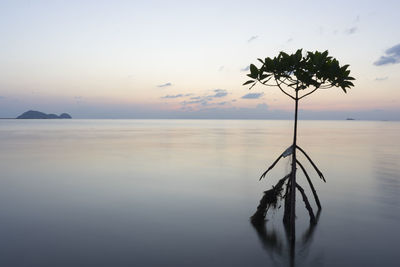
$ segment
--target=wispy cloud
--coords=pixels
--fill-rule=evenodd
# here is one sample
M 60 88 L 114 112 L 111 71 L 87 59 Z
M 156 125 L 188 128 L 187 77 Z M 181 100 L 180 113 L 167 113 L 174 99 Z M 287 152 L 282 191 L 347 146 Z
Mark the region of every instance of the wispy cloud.
M 356 33 L 358 30 L 358 28 L 354 26 L 354 27 L 349 28 L 345 30 L 345 33 L 349 35 Z
M 81 103 L 85 102 L 85 100 L 83 96 L 75 96 L 73 97 L 77 104 L 81 104 Z
M 255 36 L 251 36 L 247 41 L 249 43 L 255 40 L 260 36 L 256 35 Z
M 265 103 L 260 103 L 262 104 L 258 104 L 256 107 L 256 109 L 261 109 L 268 110 L 269 108 L 267 104 Z
M 161 88 L 164 87 L 168 87 L 173 85 L 169 82 L 167 82 L 167 83 L 159 85 L 156 86 Z
M 164 99 L 170 99 L 179 98 L 185 96 L 182 94 L 179 94 L 175 95 L 167 95 L 160 98 Z
M 246 72 L 250 70 L 250 66 L 249 65 L 243 68 L 242 67 L 240 71 L 242 72 Z
M 187 93 L 189 94 L 184 94 L 170 95 L 166 95 L 161 97 L 161 99 L 172 99 L 186 97 L 194 95 L 191 93 Z
M 375 66 L 379 66 L 391 64 L 395 64 L 400 63 L 400 44 L 398 44 L 390 48 L 385 51 L 385 55 L 380 57 L 378 60 L 373 63 Z
M 388 80 L 388 79 L 387 75 L 386 77 L 378 77 L 374 80 L 379 81 L 383 81 Z
M 195 104 L 199 104 L 203 106 L 207 106 L 209 104 L 209 100 L 205 98 L 201 98 L 197 100 L 185 101 L 181 102 L 181 103 L 183 106 Z
M 357 25 L 360 20 L 360 16 L 358 15 L 357 15 L 354 20 L 352 24 L 354 25 L 350 27 L 345 29 L 344 32 L 344 34 L 351 35 L 355 34 L 359 30 L 357 26 Z M 335 29 L 334 33 L 335 35 L 337 31 Z
M 228 93 L 226 90 L 222 89 L 216 89 L 214 90 L 215 94 L 208 97 L 217 98 L 224 97 L 229 94 Z
M 264 94 L 265 93 L 249 93 L 241 97 L 243 99 L 257 99 L 261 98 Z
M 195 96 L 190 97 L 190 100 L 181 102 L 182 106 L 191 105 L 197 104 L 202 106 L 219 105 L 226 105 L 224 104 L 220 104 L 224 102 L 220 102 L 218 103 L 212 102 L 216 99 L 219 99 L 224 97 L 228 95 L 228 91 L 224 89 L 215 89 L 213 90 L 214 94 L 209 95 Z

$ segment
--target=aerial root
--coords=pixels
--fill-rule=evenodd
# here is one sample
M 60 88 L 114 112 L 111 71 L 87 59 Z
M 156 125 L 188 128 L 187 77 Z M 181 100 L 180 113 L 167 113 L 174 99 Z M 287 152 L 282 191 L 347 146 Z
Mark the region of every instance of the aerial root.
M 282 197 L 282 193 L 283 187 L 285 180 L 289 178 L 291 174 L 289 174 L 284 177 L 278 181 L 278 183 L 269 190 L 265 191 L 263 196 L 257 208 L 257 211 L 251 216 L 251 220 L 253 224 L 256 224 L 264 222 L 266 214 L 270 207 L 275 208 L 277 207 L 278 200 Z
M 261 176 L 259 179 L 260 180 L 265 177 L 268 172 L 275 166 L 282 157 L 286 157 L 291 154 L 293 150 L 292 146 L 288 147 L 273 163 Z
M 303 188 L 299 185 L 296 182 L 296 187 L 300 192 L 302 196 L 303 200 L 303 201 L 305 204 L 305 206 L 309 213 L 310 219 L 310 223 L 314 224 L 316 223 L 316 219 L 315 218 L 314 213 L 306 195 Z
M 273 163 L 261 176 L 259 179 L 259 180 L 263 179 L 266 175 L 277 163 L 283 156 L 283 154 L 281 154 Z
M 305 156 L 310 162 L 311 164 L 314 168 L 318 174 L 321 179 L 325 182 L 326 182 L 326 181 L 323 174 L 322 173 L 317 167 L 311 159 L 304 150 L 300 147 L 296 145 L 296 149 L 297 147 Z
M 315 189 L 311 180 L 307 172 L 301 163 L 297 160 L 296 161 L 298 165 L 299 165 L 303 172 L 306 177 L 307 180 L 309 184 L 313 194 L 315 200 L 319 210 L 321 209 L 321 206 L 320 201 Z

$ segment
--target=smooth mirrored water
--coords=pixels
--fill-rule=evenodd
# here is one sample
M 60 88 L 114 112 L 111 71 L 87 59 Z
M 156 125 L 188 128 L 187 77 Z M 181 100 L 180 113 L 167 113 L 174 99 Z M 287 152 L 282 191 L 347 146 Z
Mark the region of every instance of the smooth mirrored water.
M 254 229 L 248 218 L 253 214 L 264 191 L 286 174 L 289 169 L 289 160 L 283 160 L 267 179 L 259 182 L 259 175 L 290 145 L 292 138 L 292 121 L 148 120 L 0 120 L 0 266 L 289 266 L 288 248 L 281 221 L 283 208 L 269 214 L 265 229 Z M 400 211 L 400 122 L 326 121 L 299 121 L 299 145 L 306 150 L 324 173 L 328 183 L 323 183 L 306 163 L 323 206 L 317 227 L 309 229 L 307 212 L 299 196 L 297 200 L 297 236 L 295 258 L 295 266 L 398 266 Z M 299 174 L 298 181 L 307 188 L 305 177 Z

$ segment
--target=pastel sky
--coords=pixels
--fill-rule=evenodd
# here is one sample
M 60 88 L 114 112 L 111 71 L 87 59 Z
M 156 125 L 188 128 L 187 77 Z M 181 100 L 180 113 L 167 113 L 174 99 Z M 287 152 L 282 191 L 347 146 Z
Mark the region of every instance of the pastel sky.
M 246 68 L 258 58 L 273 57 L 281 51 L 291 53 L 300 48 L 310 51 L 326 50 L 343 64 L 350 64 L 351 74 L 356 78 L 355 87 L 345 94 L 338 88 L 317 92 L 300 103 L 301 118 L 332 119 L 347 118 L 400 120 L 400 54 L 399 1 L 190 1 L 56 1 L 3 1 L 0 5 L 0 117 L 14 117 L 30 109 L 51 113 L 69 112 L 74 118 L 264 118 L 292 118 L 293 101 L 274 88 L 256 86 L 250 91 L 242 84 L 246 79 Z

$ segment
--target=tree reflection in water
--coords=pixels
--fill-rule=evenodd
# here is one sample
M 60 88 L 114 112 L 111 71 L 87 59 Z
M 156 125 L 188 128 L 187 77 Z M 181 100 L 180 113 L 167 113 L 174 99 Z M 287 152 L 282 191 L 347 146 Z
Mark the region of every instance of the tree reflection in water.
M 280 233 L 282 232 L 277 231 L 275 227 L 268 228 L 267 221 L 259 222 L 261 221 L 250 221 L 257 234 L 262 245 L 265 250 L 270 256 L 273 263 L 277 266 L 282 266 L 282 262 L 286 262 L 287 260 L 289 266 L 293 267 L 297 264 L 303 265 L 304 256 L 296 262 L 296 245 L 298 246 L 297 253 L 303 255 L 308 254 L 319 219 L 321 214 L 321 210 L 319 210 L 316 215 L 316 223 L 310 223 L 307 228 L 302 235 L 301 242 L 291 242 L 292 238 L 290 234 L 289 228 L 285 227 L 285 234 Z

